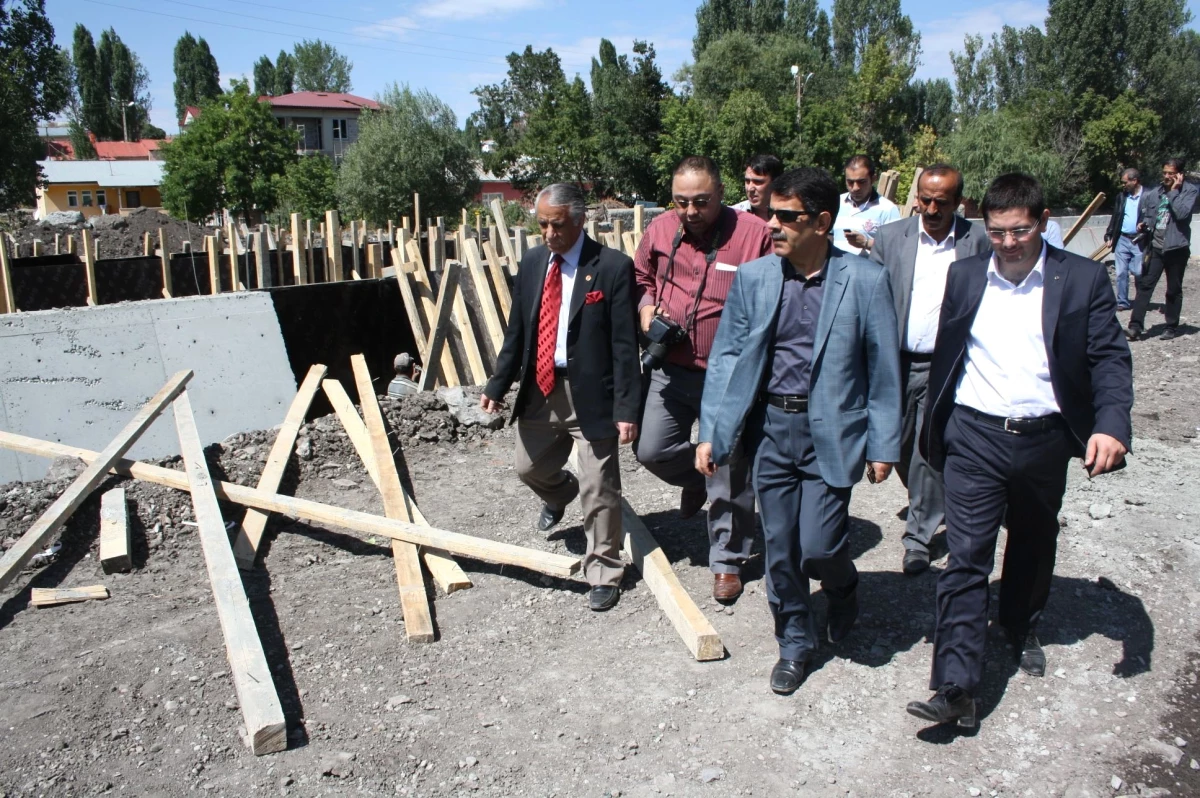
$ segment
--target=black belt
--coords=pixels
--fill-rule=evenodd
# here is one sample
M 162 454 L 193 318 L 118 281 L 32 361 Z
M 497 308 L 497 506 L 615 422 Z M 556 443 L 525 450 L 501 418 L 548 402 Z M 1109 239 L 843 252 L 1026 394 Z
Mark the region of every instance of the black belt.
M 806 413 L 808 409 L 808 397 L 795 395 L 782 395 L 763 392 L 760 397 L 768 404 L 789 413 Z
M 1129 238 L 1133 238 L 1139 235 L 1137 232 L 1131 233 L 1127 233 L 1121 232 L 1120 235 L 1122 237 Z
M 1034 418 L 1008 418 L 987 414 L 966 406 L 960 406 L 977 420 L 989 425 L 997 427 L 1014 434 L 1034 434 L 1061 428 L 1065 423 L 1063 417 L 1058 413 Z
M 568 369 L 564 367 L 563 368 L 555 367 L 554 370 L 555 377 L 559 380 L 568 378 L 569 374 Z
M 933 353 L 922 353 L 912 352 L 901 350 L 901 358 L 910 362 L 917 363 L 931 363 L 933 358 Z

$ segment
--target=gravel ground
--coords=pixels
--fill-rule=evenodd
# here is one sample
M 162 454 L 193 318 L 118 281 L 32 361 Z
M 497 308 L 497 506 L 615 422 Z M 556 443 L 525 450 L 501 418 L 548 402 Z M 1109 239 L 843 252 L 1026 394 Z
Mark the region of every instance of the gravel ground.
M 758 557 L 748 568 L 748 592 L 730 609 L 712 603 L 703 524 L 677 519 L 677 495 L 622 454 L 626 495 L 660 542 L 684 584 L 722 635 L 729 656 L 718 662 L 693 662 L 637 572 L 629 571 L 620 604 L 608 614 L 590 613 L 583 584 L 460 559 L 476 587 L 432 600 L 439 640 L 426 646 L 406 643 L 387 542 L 274 517 L 264 566 L 243 578 L 289 722 L 289 751 L 255 759 L 241 742 L 239 713 L 188 500 L 182 492 L 112 478 L 67 524 L 57 562 L 21 576 L 0 595 L 0 792 L 7 796 L 116 793 L 173 796 L 199 791 L 217 795 L 576 795 L 1029 796 L 1200 795 L 1200 653 L 1200 539 L 1196 490 L 1200 337 L 1190 325 L 1187 336 L 1136 343 L 1135 451 L 1126 470 L 1091 482 L 1073 467 L 1064 507 L 1057 573 L 1042 636 L 1050 662 L 1045 680 L 1016 672 L 998 633 L 992 639 L 980 730 L 968 736 L 922 726 L 902 710 L 907 700 L 927 696 L 936 577 L 945 560 L 915 579 L 899 573 L 904 494 L 897 480 L 856 489 L 852 504 L 854 553 L 862 575 L 862 617 L 847 641 L 826 649 L 819 665 L 794 697 L 776 697 L 766 686 L 776 655 Z M 549 538 L 533 530 L 538 503 L 514 476 L 512 430 L 485 430 L 450 404 L 428 395 L 385 407 L 400 447 L 402 472 L 430 524 L 558 553 L 583 552 L 578 504 Z M 381 512 L 382 503 L 334 417 L 306 424 L 283 490 L 346 507 Z M 133 573 L 104 576 L 95 552 L 99 494 L 123 483 L 135 512 Z M 0 542 L 20 536 L 69 482 L 79 466 L 61 461 L 45 482 L 0 486 Z M 274 433 L 238 435 L 208 451 L 214 474 L 254 485 Z M 29 587 L 108 585 L 112 599 L 37 610 L 29 604 Z M 1190 303 L 1200 287 L 1194 267 L 1187 282 Z M 241 520 L 242 510 L 224 505 L 226 520 Z

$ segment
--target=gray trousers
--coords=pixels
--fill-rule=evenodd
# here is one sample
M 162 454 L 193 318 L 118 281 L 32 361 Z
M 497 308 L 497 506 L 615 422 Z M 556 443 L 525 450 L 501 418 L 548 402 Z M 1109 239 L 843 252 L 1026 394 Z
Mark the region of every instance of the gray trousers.
M 748 430 L 757 442 L 753 478 L 765 540 L 767 591 L 781 658 L 809 661 L 819 646 L 815 616 L 810 607 L 809 579 L 819 580 L 827 594 L 843 599 L 857 585 L 858 575 L 849 550 L 849 505 L 852 489 L 831 487 L 823 481 L 815 455 L 807 413 L 787 413 L 780 409 L 760 404 L 748 421 Z
M 738 573 L 750 554 L 755 530 L 754 496 L 749 483 L 749 463 L 739 442 L 728 465 L 719 468 L 714 476 L 706 479 L 695 468 L 695 446 L 691 441 L 692 429 L 700 414 L 705 371 L 693 371 L 665 363 L 663 368 L 653 371 L 636 447 L 639 462 L 661 480 L 682 489 L 695 491 L 706 490 L 709 501 L 708 519 L 710 568 L 713 573 Z
M 577 442 L 579 466 L 579 494 L 584 514 L 583 528 L 586 539 L 586 548 L 581 571 L 590 586 L 619 585 L 623 572 L 621 553 L 623 530 L 621 514 L 621 484 L 618 453 L 619 443 L 615 426 L 612 437 L 597 441 L 586 441 L 576 419 L 570 387 L 566 379 L 559 378 L 551 394 L 544 398 L 537 389 L 532 390 L 528 406 L 517 423 L 516 468 L 519 477 L 545 503 L 555 507 L 565 507 L 573 498 L 574 482 L 563 468 Z
M 906 526 L 902 539 L 905 549 L 928 553 L 930 541 L 945 519 L 944 506 L 945 491 L 942 476 L 921 455 L 918 444 L 924 426 L 930 363 L 913 361 L 902 353 L 901 358 L 902 389 L 904 398 L 901 436 L 901 457 L 896 466 L 897 475 L 908 490 L 909 504 Z

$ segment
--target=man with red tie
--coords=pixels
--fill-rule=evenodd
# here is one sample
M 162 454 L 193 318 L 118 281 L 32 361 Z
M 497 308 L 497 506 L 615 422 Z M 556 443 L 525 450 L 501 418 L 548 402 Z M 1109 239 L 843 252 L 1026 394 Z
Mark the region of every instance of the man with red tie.
M 617 604 L 623 567 L 620 555 L 622 533 L 618 447 L 637 438 L 640 391 L 640 373 L 633 292 L 633 263 L 630 258 L 587 237 L 583 231 L 586 214 L 586 198 L 577 186 L 561 183 L 546 187 L 537 195 L 536 214 L 546 244 L 532 249 L 522 258 L 514 284 L 511 316 L 493 376 L 480 399 L 485 412 L 500 413 L 505 392 L 520 379 L 510 418 L 517 424 L 516 464 L 518 475 L 544 502 L 536 527 L 545 533 L 557 525 L 576 496 L 581 497 L 587 546 L 581 571 L 591 587 L 588 606 L 595 611 L 606 611 Z M 563 469 L 576 443 L 579 451 L 579 479 Z

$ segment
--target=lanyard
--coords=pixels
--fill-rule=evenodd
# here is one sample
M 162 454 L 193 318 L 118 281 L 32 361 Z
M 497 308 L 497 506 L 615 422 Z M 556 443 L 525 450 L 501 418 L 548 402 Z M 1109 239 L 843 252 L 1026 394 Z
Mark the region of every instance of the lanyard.
M 691 308 L 683 326 L 686 331 L 691 331 L 707 281 L 708 274 L 716 259 L 718 252 L 722 230 L 719 216 L 713 232 L 709 250 L 705 256 L 705 267 Z M 667 282 L 676 288 L 679 286 L 671 280 L 677 252 L 680 246 L 685 232 L 682 223 L 674 237 L 667 264 L 658 288 L 658 296 L 662 298 Z

